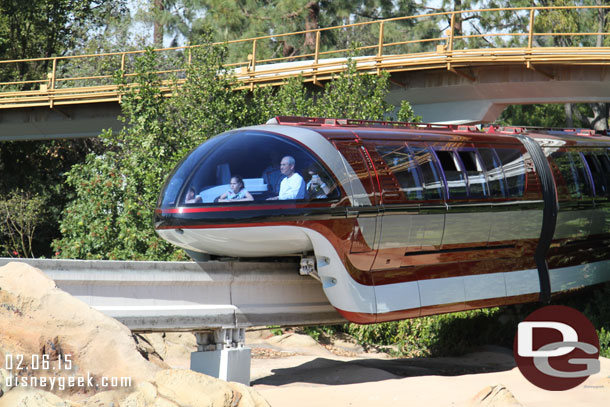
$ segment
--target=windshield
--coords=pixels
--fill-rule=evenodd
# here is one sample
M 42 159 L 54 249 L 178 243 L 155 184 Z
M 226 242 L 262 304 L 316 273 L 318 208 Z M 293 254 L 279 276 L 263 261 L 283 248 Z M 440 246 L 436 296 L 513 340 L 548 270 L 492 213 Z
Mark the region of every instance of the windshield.
M 161 198 L 162 207 L 207 205 L 212 204 L 225 205 L 237 202 L 303 201 L 338 199 L 340 193 L 335 181 L 326 168 L 305 148 L 290 140 L 275 134 L 249 130 L 240 130 L 213 138 L 201 145 L 180 163 L 166 182 Z

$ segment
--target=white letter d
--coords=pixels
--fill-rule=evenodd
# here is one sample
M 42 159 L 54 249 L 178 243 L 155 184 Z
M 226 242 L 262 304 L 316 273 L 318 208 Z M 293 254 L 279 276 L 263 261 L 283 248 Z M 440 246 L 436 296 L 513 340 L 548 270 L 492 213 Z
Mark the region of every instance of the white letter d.
M 533 332 L 534 328 L 545 328 L 554 329 L 562 333 L 562 342 L 578 342 L 578 337 L 577 332 L 570 326 L 564 323 L 547 321 L 525 321 L 518 324 L 518 332 L 517 336 L 518 346 L 518 354 L 523 357 L 553 357 L 562 356 L 568 354 L 575 348 L 571 346 L 560 347 L 556 349 L 547 351 L 539 351 L 533 350 Z

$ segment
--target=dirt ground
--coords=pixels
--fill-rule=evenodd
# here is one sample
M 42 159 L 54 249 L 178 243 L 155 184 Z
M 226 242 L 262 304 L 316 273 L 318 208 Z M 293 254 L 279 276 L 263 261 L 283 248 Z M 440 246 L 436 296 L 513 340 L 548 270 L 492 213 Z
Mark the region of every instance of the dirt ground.
M 601 358 L 601 372 L 588 378 L 583 384 L 571 390 L 560 392 L 545 391 L 529 383 L 521 374 L 516 366 L 510 349 L 496 347 L 485 347 L 474 353 L 454 358 L 436 358 L 396 359 L 382 353 L 366 352 L 358 345 L 339 339 L 328 345 L 321 345 L 308 336 L 291 333 L 273 337 L 268 331 L 249 332 L 246 343 L 252 350 L 251 384 L 274 407 L 348 406 L 352 407 L 397 406 L 520 406 L 534 407 L 541 406 L 565 407 L 584 406 L 610 406 L 610 359 Z

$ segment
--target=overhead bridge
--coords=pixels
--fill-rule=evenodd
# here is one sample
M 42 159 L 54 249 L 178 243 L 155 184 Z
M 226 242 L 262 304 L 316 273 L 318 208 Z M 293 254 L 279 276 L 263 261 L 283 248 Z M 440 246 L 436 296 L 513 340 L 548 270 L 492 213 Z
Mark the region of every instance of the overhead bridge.
M 229 56 L 225 67 L 237 82 L 237 89 L 252 89 L 261 86 L 280 86 L 290 78 L 301 76 L 306 83 L 319 86 L 346 70 L 346 58 L 355 52 L 356 70 L 365 74 L 389 73 L 391 85 L 388 101 L 398 107 L 402 100 L 408 100 L 425 122 L 447 123 L 492 122 L 509 104 L 610 102 L 610 47 L 604 46 L 610 33 L 597 27 L 595 15 L 607 13 L 610 5 L 597 6 L 562 6 L 506 8 L 450 11 L 364 22 L 360 23 L 222 42 Z M 50 68 L 37 78 L 0 83 L 0 140 L 32 139 L 92 136 L 107 128 L 118 129 L 122 127 L 117 117 L 123 92 L 114 82 L 116 72 L 122 73 L 127 87 L 137 86 L 135 58 L 143 54 L 143 50 L 111 53 L 0 61 L 0 67 L 17 71 L 24 65 L 32 66 L 27 72 L 35 72 L 38 65 L 45 64 Z M 163 69 L 157 72 L 163 91 L 170 97 L 173 84 L 184 81 L 187 69 L 199 45 L 154 50 Z M 519 19 L 515 29 L 495 27 L 486 31 L 470 22 Z M 307 44 L 300 54 L 281 55 L 282 44 Z M 558 14 L 565 20 L 581 22 L 569 33 L 561 24 L 549 26 Z M 411 27 L 424 24 L 426 37 L 418 37 Z M 358 48 L 350 48 L 346 36 L 360 39 Z M 584 21 L 591 21 L 592 27 L 585 26 Z
M 346 322 L 328 302 L 318 281 L 299 275 L 299 264 L 295 262 L 169 262 L 107 261 L 0 258 L 0 267 L 14 261 L 26 263 L 41 270 L 63 290 L 103 313 L 118 320 L 134 332 L 175 331 L 190 331 L 196 334 L 199 350 L 191 354 L 191 369 L 220 378 L 248 384 L 250 379 L 250 350 L 245 345 L 245 329 L 254 326 L 285 325 L 296 326 L 316 324 L 334 324 Z

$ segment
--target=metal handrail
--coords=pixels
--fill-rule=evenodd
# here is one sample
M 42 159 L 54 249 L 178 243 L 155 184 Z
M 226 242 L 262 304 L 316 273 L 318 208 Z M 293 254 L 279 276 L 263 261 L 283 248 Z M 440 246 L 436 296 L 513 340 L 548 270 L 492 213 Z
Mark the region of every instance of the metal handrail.
M 239 87 L 252 89 L 256 86 L 272 86 L 281 84 L 289 77 L 302 75 L 303 79 L 318 84 L 344 70 L 346 66 L 345 59 L 353 51 L 373 54 L 356 60 L 358 70 L 369 73 L 379 73 L 383 70 L 393 71 L 419 69 L 436 69 L 443 68 L 455 72 L 456 67 L 471 66 L 474 58 L 481 63 L 499 62 L 514 63 L 524 63 L 531 69 L 533 63 L 543 63 L 551 61 L 597 61 L 603 64 L 610 64 L 610 47 L 545 47 L 534 43 L 535 37 L 599 36 L 605 38 L 610 32 L 535 32 L 535 21 L 537 13 L 554 10 L 577 11 L 589 9 L 610 9 L 610 5 L 596 6 L 564 6 L 518 7 L 440 12 L 355 23 L 351 24 L 219 42 L 213 44 L 228 46 L 236 45 L 245 47 L 242 56 L 226 64 L 225 68 L 235 74 Z M 14 60 L 0 60 L 0 67 L 8 64 L 45 63 L 53 68 L 44 78 L 0 82 L 0 108 L 77 103 L 80 98 L 95 103 L 97 93 L 100 101 L 107 101 L 110 97 L 119 100 L 119 88 L 109 83 L 114 75 L 96 71 L 82 76 L 70 74 L 66 77 L 62 76 L 63 64 L 75 61 L 92 60 L 102 63 L 114 63 L 117 69 L 122 69 L 125 79 L 137 76 L 130 68 L 128 58 L 144 53 L 146 49 L 95 54 L 72 55 Z M 479 15 L 499 12 L 528 12 L 529 18 L 526 30 L 517 32 L 492 32 L 464 34 L 456 31 L 456 20 L 463 15 Z M 387 28 L 390 23 L 410 21 L 418 22 L 429 18 L 443 18 L 449 21 L 449 27 L 445 32 L 430 38 L 400 39 L 389 37 Z M 308 34 L 315 34 L 314 52 L 284 57 L 268 56 L 261 54 L 262 44 L 266 41 L 284 40 Z M 360 27 L 370 27 L 371 43 L 352 48 L 322 49 L 323 34 L 344 31 Z M 527 38 L 527 45 L 505 48 L 468 48 L 463 40 L 494 37 Z M 191 51 L 201 45 L 184 46 L 153 49 L 157 53 L 174 53 L 178 56 L 191 58 Z M 424 46 L 437 43 L 436 51 L 395 51 L 397 47 L 415 45 Z M 166 79 L 170 75 L 184 75 L 184 68 L 170 66 L 155 73 Z M 16 89 L 39 84 L 39 89 L 20 91 Z M 333 55 L 342 56 L 333 60 L 321 59 Z M 101 92 L 95 88 L 101 85 L 109 90 Z M 599 51 L 600 55 L 591 55 L 591 51 Z M 505 54 L 507 50 L 512 51 L 512 55 Z

